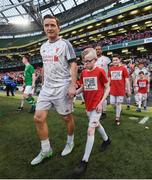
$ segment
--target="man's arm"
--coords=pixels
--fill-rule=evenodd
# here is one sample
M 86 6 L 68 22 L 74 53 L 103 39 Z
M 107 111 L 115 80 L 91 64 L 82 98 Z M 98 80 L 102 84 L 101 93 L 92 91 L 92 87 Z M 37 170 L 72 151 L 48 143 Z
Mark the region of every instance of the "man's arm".
M 71 77 L 71 81 L 68 92 L 69 96 L 72 97 L 76 94 L 76 86 L 77 74 L 78 68 L 77 67 L 77 63 L 75 62 L 71 62 L 70 65 Z
M 44 70 L 43 66 L 41 70 L 42 80 L 42 86 L 44 83 Z

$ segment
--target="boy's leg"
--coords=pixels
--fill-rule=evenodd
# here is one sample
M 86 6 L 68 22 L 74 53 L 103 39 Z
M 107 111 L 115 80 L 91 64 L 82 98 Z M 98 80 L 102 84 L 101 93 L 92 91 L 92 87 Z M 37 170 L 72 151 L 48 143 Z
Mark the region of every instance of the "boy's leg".
M 137 107 L 136 112 L 141 112 L 141 108 L 142 100 L 142 94 L 140 93 L 138 93 L 138 109 Z
M 138 105 L 139 97 L 138 98 L 138 94 L 137 92 L 134 96 L 136 105 Z
M 147 110 L 147 93 L 143 94 L 143 100 L 144 110 Z
M 120 125 L 120 117 L 122 109 L 123 98 L 125 97 L 121 96 L 117 96 L 116 99 L 116 124 L 119 125 Z
M 102 110 L 102 114 L 100 119 L 105 119 L 107 116 L 106 112 L 107 110 L 107 98 L 103 103 Z
M 88 162 L 88 160 L 90 156 L 94 142 L 94 139 L 95 127 L 89 127 L 87 133 L 87 140 L 85 150 L 84 157 L 83 155 L 82 161 Z
M 87 140 L 85 150 L 85 152 L 82 160 L 86 162 L 88 162 L 88 160 L 90 156 L 94 142 L 95 127 L 96 129 L 99 125 L 99 122 L 101 114 L 102 113 L 97 113 L 96 110 L 92 110 L 94 111 L 88 112 L 87 113 L 89 120 L 89 125 L 87 133 Z M 104 132 L 105 133 L 106 132 L 102 131 L 103 134 L 101 134 L 105 136 Z M 105 138 L 107 137 L 103 137 Z
M 107 141 L 108 139 L 108 137 L 102 125 L 99 123 L 99 126 L 97 128 L 98 131 L 102 137 L 104 141 Z
M 127 110 L 129 110 L 130 109 L 131 97 L 127 95 L 126 94 L 127 106 Z
M 122 107 L 121 103 L 117 103 L 116 106 L 116 118 L 120 118 Z
M 110 103 L 113 107 L 116 113 L 116 101 L 117 103 L 116 99 L 117 101 L 116 96 L 110 95 Z M 116 120 L 115 121 L 116 123 Z

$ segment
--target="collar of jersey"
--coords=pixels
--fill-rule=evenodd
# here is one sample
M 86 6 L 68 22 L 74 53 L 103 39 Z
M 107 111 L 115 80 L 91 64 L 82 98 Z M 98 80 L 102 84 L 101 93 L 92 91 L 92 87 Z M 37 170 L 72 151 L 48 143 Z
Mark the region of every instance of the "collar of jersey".
M 53 43 L 61 39 L 60 35 L 56 40 L 52 41 L 50 41 L 48 40 L 49 43 Z

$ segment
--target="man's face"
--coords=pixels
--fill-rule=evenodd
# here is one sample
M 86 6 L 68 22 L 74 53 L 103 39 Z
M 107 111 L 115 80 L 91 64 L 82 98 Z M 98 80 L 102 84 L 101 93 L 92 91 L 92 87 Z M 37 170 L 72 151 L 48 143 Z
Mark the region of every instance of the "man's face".
M 114 66 L 118 66 L 120 63 L 120 59 L 117 57 L 113 57 L 112 61 Z
M 100 57 L 102 54 L 102 50 L 100 46 L 98 46 L 95 48 L 97 56 Z
M 145 64 L 141 63 L 138 65 L 139 69 L 141 69 L 145 66 L 143 65 Z
M 59 28 L 55 19 L 47 18 L 44 20 L 43 26 L 44 24 L 44 30 L 49 40 L 56 40 L 58 37 L 60 30 L 60 28 Z

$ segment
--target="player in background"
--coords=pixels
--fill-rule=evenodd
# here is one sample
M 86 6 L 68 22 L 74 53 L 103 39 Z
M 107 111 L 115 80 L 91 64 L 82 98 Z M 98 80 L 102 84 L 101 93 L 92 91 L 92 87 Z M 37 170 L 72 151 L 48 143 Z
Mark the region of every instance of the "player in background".
M 95 64 L 95 65 L 104 69 L 106 73 L 107 78 L 108 76 L 108 68 L 111 61 L 109 58 L 110 57 L 105 56 L 102 54 L 102 50 L 101 45 L 100 47 L 99 45 L 95 47 L 96 52 L 97 56 L 97 60 Z M 103 104 L 103 107 L 102 112 L 103 110 L 102 114 L 101 119 L 103 119 L 107 117 L 106 110 L 107 112 L 107 99 L 106 99 Z
M 126 86 L 127 88 L 127 92 L 129 97 L 131 94 L 129 78 L 129 75 L 127 69 L 121 64 L 121 60 L 119 55 L 118 54 L 114 54 L 112 60 L 112 65 L 109 69 L 108 75 L 110 84 L 110 102 L 115 108 L 116 112 L 116 116 L 115 121 L 116 125 L 120 125 L 120 118 L 122 107 L 122 105 L 125 94 Z
M 138 108 L 137 106 L 136 112 L 141 112 L 141 106 L 143 102 L 144 110 L 147 110 L 147 93 L 149 93 L 149 87 L 150 89 L 149 83 L 146 77 L 145 76 L 143 71 L 140 71 L 139 74 L 139 79 L 136 81 L 135 86 L 136 84 L 135 89 L 136 93 L 138 93 Z
M 145 79 L 146 77 L 148 81 L 150 84 L 150 74 L 149 70 L 145 67 L 145 63 L 144 59 L 139 59 L 138 61 L 138 65 L 139 66 L 135 67 L 134 73 L 132 74 L 133 80 L 133 85 L 136 86 L 136 83 L 139 78 L 139 72 L 143 71 L 145 76 Z M 134 95 L 136 104 L 138 107 L 138 101 L 139 97 L 138 99 L 138 94 L 136 91 Z
M 24 55 L 22 59 L 23 64 L 25 65 L 24 76 L 23 91 L 23 95 L 21 100 L 21 104 L 19 108 L 16 110 L 21 111 L 25 108 L 23 108 L 25 100 L 26 100 L 27 103 L 31 105 L 31 108 L 29 112 L 32 113 L 35 111 L 35 106 L 36 102 L 33 96 L 32 96 L 34 93 L 35 83 L 36 79 L 34 67 L 29 63 L 29 59 L 30 60 L 28 55 Z
M 74 144 L 74 120 L 71 112 L 72 108 L 73 98 L 76 92 L 77 63 L 75 62 L 76 56 L 73 48 L 70 42 L 64 39 L 59 36 L 60 29 L 59 24 L 59 20 L 55 17 L 51 15 L 45 15 L 43 21 L 44 30 L 47 36 L 48 40 L 42 45 L 40 49 L 40 53 L 42 57 L 43 65 L 43 85 L 38 98 L 36 106 L 36 111 L 34 116 L 34 120 L 38 136 L 40 140 L 41 145 L 41 149 L 39 154 L 31 161 L 31 165 L 35 165 L 41 163 L 44 158 L 51 157 L 53 153 L 53 150 L 50 144 L 48 127 L 46 119 L 47 119 L 48 112 L 50 108 L 54 107 L 57 112 L 62 116 L 66 125 L 67 131 L 67 139 L 65 147 L 60 156 L 68 155 L 73 150 Z
M 93 147 L 94 141 L 95 129 L 97 129 L 101 136 L 103 140 L 103 143 L 101 144 L 100 151 L 104 151 L 110 143 L 110 140 L 107 135 L 103 127 L 100 123 L 100 117 L 102 113 L 102 108 L 104 100 L 106 99 L 108 95 L 110 90 L 109 83 L 104 70 L 101 68 L 95 66 L 95 63 L 97 58 L 96 51 L 92 48 L 86 48 L 82 53 L 82 60 L 86 69 L 83 70 L 80 78 L 81 88 L 77 90 L 77 94 L 83 91 L 84 95 L 86 110 L 86 111 L 89 121 L 87 133 L 87 139 L 84 156 L 83 157 L 78 167 L 75 168 L 74 172 L 77 176 L 84 172 L 87 168 L 88 161 Z

